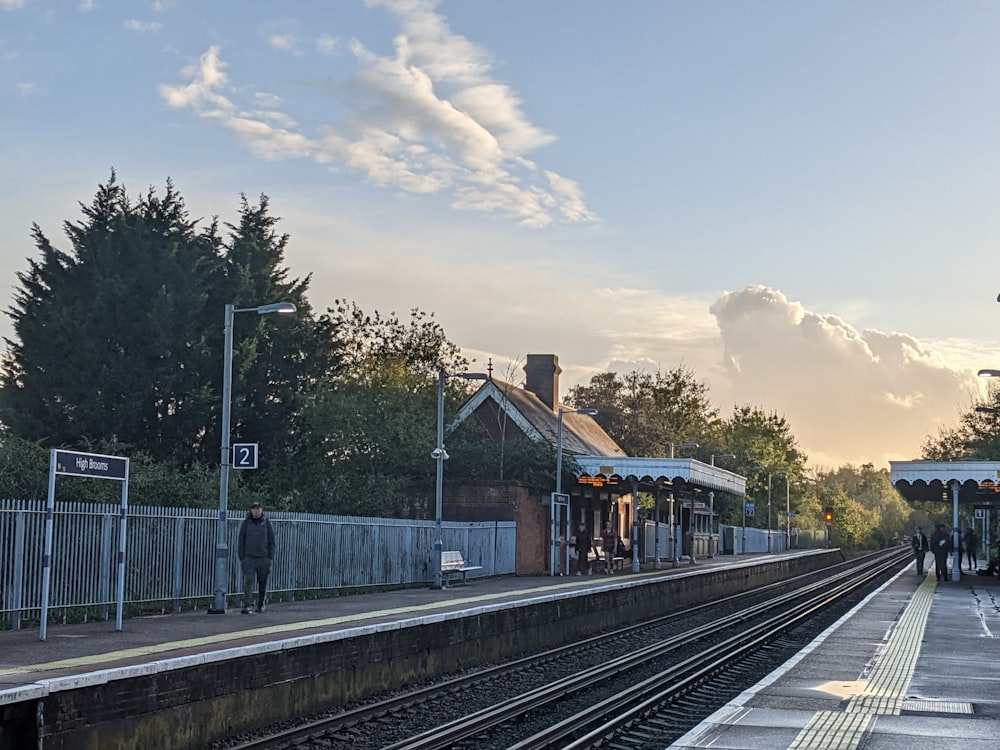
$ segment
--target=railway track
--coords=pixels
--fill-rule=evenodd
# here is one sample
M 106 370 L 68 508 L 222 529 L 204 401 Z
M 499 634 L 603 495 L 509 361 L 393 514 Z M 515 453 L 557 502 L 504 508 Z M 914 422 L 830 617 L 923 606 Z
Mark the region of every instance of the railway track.
M 754 683 L 810 640 L 853 602 L 910 561 L 908 552 L 896 549 L 874 554 L 811 575 L 794 578 L 608 634 L 604 634 L 540 654 L 466 674 L 301 725 L 266 734 L 229 747 L 233 750 L 328 750 L 337 749 L 430 750 L 434 748 L 584 748 L 613 745 L 624 748 L 662 748 L 747 685 Z

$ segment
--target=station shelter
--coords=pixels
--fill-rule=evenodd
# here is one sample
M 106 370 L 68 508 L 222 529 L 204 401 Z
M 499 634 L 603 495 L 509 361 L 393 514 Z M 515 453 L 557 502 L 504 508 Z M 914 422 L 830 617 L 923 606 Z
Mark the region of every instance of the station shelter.
M 996 523 L 1000 506 L 1000 461 L 973 460 L 948 462 L 924 460 L 909 461 L 890 461 L 890 481 L 899 494 L 908 502 L 933 502 L 951 505 L 953 545 L 955 550 L 959 549 L 962 528 L 960 514 L 971 520 L 966 523 L 981 523 L 980 537 L 989 549 L 996 536 Z M 960 580 L 962 567 L 955 563 L 952 567 L 952 580 Z
M 746 478 L 728 470 L 690 458 L 579 456 L 573 457 L 580 470 L 577 481 L 581 487 L 604 488 L 617 509 L 618 533 L 631 541 L 628 548 L 640 551 L 632 556 L 633 570 L 638 570 L 640 556 L 658 568 L 663 557 L 675 563 L 684 555 L 693 563 L 699 557 L 713 557 L 718 548 L 714 504 L 715 492 L 725 492 L 737 497 L 745 496 Z M 653 497 L 653 509 L 645 524 L 641 525 L 636 505 L 641 492 Z
M 547 572 L 554 574 L 569 572 L 572 539 L 579 524 L 583 521 L 597 543 L 599 531 L 609 520 L 623 541 L 636 571 L 641 558 L 658 564 L 661 558 L 712 556 L 717 547 L 714 507 L 715 492 L 726 492 L 741 498 L 745 495 L 745 477 L 690 458 L 630 457 L 603 429 L 589 411 L 560 403 L 558 398 L 560 369 L 557 356 L 550 354 L 527 354 L 524 386 L 520 388 L 491 376 L 461 407 L 452 428 L 474 416 L 497 439 L 503 439 L 503 433 L 514 431 L 534 441 L 548 442 L 561 454 L 567 473 L 576 477 L 562 486 L 561 477 L 556 482 L 557 492 L 543 494 L 534 501 L 515 501 L 510 518 L 518 522 L 518 573 Z M 653 498 L 653 509 L 641 526 L 637 510 L 640 492 Z M 457 513 L 459 509 L 445 497 L 446 512 Z

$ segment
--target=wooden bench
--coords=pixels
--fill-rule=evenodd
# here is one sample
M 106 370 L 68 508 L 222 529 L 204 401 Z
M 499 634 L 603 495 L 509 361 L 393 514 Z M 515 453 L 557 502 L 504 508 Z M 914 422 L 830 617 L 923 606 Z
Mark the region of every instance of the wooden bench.
M 467 577 L 468 573 L 482 571 L 482 566 L 478 566 L 468 565 L 465 560 L 461 551 L 442 551 L 441 555 L 441 568 L 443 587 L 447 587 L 449 578 L 458 574 L 461 574 L 463 584 L 468 585 Z

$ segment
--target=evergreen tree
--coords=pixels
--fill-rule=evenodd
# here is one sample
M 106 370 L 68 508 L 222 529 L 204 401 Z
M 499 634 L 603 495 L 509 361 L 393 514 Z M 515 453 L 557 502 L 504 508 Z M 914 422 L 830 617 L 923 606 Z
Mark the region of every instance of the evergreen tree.
M 235 315 L 234 332 L 232 435 L 234 441 L 260 442 L 263 469 L 270 463 L 289 463 L 311 440 L 302 427 L 302 414 L 318 387 L 337 367 L 337 341 L 330 316 L 314 317 L 305 296 L 309 280 L 289 280 L 281 264 L 288 237 L 276 235 L 265 196 L 255 208 L 243 200 L 238 225 L 231 226 L 228 241 L 220 238 L 216 221 L 199 231 L 170 180 L 162 197 L 152 189 L 133 203 L 113 172 L 77 223 L 63 224 L 72 250 L 58 250 L 35 224 L 32 233 L 41 258 L 29 261 L 29 271 L 18 274 L 20 286 L 8 311 L 14 330 L 0 374 L 0 423 L 8 434 L 48 447 L 76 447 L 111 441 L 127 450 L 181 467 L 218 465 L 221 440 L 221 403 L 225 304 L 250 308 L 276 301 L 291 301 L 298 307 L 296 316 Z M 248 481 L 263 482 L 259 474 Z
M 0 422 L 15 435 L 49 446 L 68 446 L 114 439 L 142 450 L 159 459 L 198 453 L 213 395 L 205 380 L 213 355 L 206 331 L 212 285 L 218 283 L 220 268 L 213 225 L 200 233 L 188 218 L 183 202 L 170 182 L 162 199 L 152 189 L 133 205 L 113 173 L 107 185 L 100 186 L 92 205 L 82 206 L 84 220 L 63 225 L 72 245 L 71 253 L 56 249 L 36 224 L 31 231 L 42 259 L 29 261 L 29 272 L 17 274 L 21 285 L 8 311 L 17 338 L 7 341 L 7 353 L 0 376 Z

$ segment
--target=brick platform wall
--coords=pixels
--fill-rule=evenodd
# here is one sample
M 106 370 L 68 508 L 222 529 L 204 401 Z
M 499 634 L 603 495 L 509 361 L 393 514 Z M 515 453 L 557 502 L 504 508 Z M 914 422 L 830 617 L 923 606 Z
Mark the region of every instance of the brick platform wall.
M 57 750 L 200 750 L 220 740 L 296 716 L 308 715 L 427 679 L 506 660 L 600 632 L 606 632 L 705 601 L 834 564 L 844 559 L 838 549 L 825 553 L 711 571 L 697 576 L 668 576 L 652 578 L 638 586 L 569 592 L 559 599 L 395 629 L 326 642 L 270 650 L 184 668 L 131 676 L 54 692 L 41 699 L 5 707 L 4 716 L 18 719 L 0 728 L 0 747 Z M 23 718 L 38 715 L 41 728 Z

